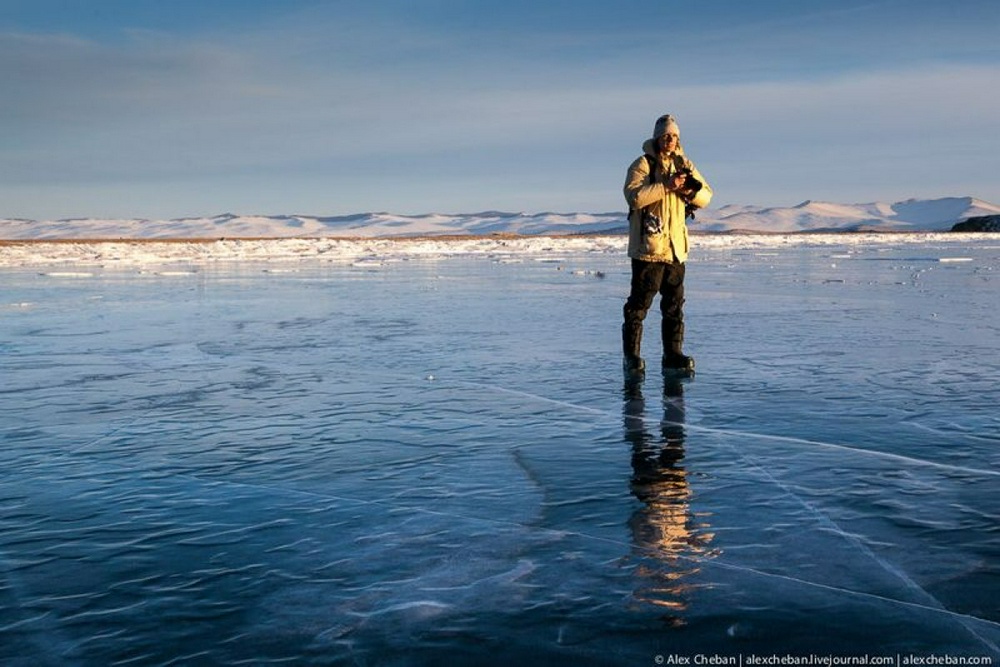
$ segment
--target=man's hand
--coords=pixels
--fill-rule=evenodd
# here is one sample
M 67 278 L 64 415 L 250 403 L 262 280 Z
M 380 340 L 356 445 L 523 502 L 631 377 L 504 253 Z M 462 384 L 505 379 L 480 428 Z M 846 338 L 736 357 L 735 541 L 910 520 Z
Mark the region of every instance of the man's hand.
M 679 191 L 685 189 L 688 176 L 687 171 L 681 171 L 675 173 L 668 177 L 666 184 L 668 190 L 673 191 Z

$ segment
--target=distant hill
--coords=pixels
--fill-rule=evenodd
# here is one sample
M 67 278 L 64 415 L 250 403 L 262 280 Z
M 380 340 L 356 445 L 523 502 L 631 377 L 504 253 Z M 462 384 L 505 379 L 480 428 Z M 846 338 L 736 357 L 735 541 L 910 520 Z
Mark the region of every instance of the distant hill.
M 727 206 L 716 210 L 709 209 L 698 214 L 701 224 L 693 227 L 702 231 L 725 232 L 740 230 L 779 232 L 855 231 L 948 231 L 955 224 L 970 217 L 1000 214 L 1000 206 L 970 197 L 957 197 L 929 200 L 912 199 L 896 203 L 838 204 L 814 201 L 806 201 L 794 207 L 782 208 L 771 208 Z
M 385 237 L 504 234 L 537 235 L 545 234 L 560 235 L 602 233 L 624 233 L 627 226 L 624 212 L 598 213 L 521 213 L 487 211 L 479 213 L 403 215 L 380 212 L 328 217 L 305 215 L 268 216 L 225 214 L 212 217 L 165 220 L 133 219 L 129 220 L 73 219 L 42 221 L 15 219 L 0 220 L 0 240 L 57 239 L 77 240 L 101 239 L 352 237 Z M 792 207 L 728 206 L 700 211 L 691 227 L 693 231 L 724 233 L 740 231 L 761 232 L 948 231 L 957 223 L 970 217 L 1000 214 L 1000 206 L 969 196 L 928 200 L 910 200 L 894 203 L 842 204 L 808 201 Z

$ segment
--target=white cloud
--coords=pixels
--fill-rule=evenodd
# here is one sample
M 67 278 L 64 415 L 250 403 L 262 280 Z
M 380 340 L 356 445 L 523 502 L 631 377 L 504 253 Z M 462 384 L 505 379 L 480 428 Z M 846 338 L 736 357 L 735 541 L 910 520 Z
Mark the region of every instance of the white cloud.
M 815 72 L 797 79 L 729 82 L 700 74 L 738 59 L 738 43 L 727 56 L 686 68 L 684 76 L 651 76 L 637 66 L 633 47 L 604 58 L 574 52 L 536 61 L 542 50 L 469 49 L 470 36 L 409 30 L 394 23 L 331 22 L 328 16 L 305 14 L 251 32 L 195 39 L 135 31 L 119 42 L 100 43 L 67 36 L 0 35 L 0 73 L 6 81 L 0 116 L 8 132 L 0 162 L 8 205 L 19 200 L 26 213 L 35 192 L 65 184 L 84 207 L 89 187 L 96 198 L 134 201 L 167 186 L 186 213 L 193 201 L 215 210 L 269 206 L 267 212 L 347 212 L 376 208 L 418 212 L 422 209 L 523 208 L 614 210 L 620 206 L 620 181 L 657 115 L 668 110 L 679 116 L 689 150 L 712 178 L 720 202 L 780 203 L 809 198 L 860 199 L 881 187 L 893 190 L 877 197 L 935 194 L 921 188 L 954 188 L 945 193 L 1000 199 L 1000 191 L 972 175 L 997 172 L 998 140 L 993 131 L 999 70 L 996 66 L 967 64 L 914 65 L 834 75 Z M 162 210 L 122 210 L 123 215 L 163 215 Z

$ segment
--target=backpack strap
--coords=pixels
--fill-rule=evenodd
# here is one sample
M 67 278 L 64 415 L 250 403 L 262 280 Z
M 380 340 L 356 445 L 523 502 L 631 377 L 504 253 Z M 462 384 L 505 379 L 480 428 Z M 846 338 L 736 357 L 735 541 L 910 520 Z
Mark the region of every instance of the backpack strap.
M 644 152 L 643 156 L 647 163 L 649 171 L 651 183 L 655 181 L 655 175 L 658 168 L 657 160 L 652 156 Z
M 643 157 L 647 164 L 650 181 L 652 184 L 655 180 L 655 176 L 658 166 L 655 158 L 644 152 L 642 157 Z M 629 220 L 636 209 L 630 206 L 628 213 L 628 218 Z

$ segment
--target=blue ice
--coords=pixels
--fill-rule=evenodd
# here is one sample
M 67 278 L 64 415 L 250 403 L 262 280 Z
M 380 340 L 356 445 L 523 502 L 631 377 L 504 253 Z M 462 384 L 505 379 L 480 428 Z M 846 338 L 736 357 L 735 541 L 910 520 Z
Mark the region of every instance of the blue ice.
M 1000 660 L 1000 382 L 1000 319 L 996 307 L 1000 246 L 977 241 L 867 244 L 847 236 L 843 245 L 709 246 L 695 252 L 688 271 L 688 347 L 698 360 L 698 376 L 680 381 L 650 371 L 643 382 L 626 382 L 621 375 L 619 325 L 628 279 L 628 262 L 617 252 L 582 252 L 357 263 L 199 264 L 157 272 L 104 268 L 55 272 L 5 268 L 0 293 L 0 458 L 0 661 L 10 665 L 211 664 L 651 664 L 659 654 L 985 655 Z M 644 345 L 648 361 L 658 357 L 654 308 Z

